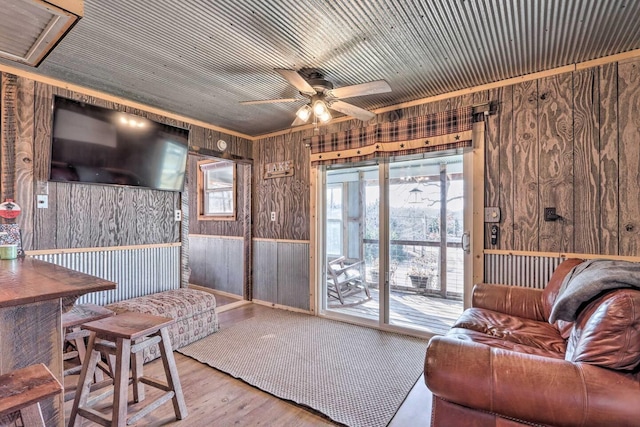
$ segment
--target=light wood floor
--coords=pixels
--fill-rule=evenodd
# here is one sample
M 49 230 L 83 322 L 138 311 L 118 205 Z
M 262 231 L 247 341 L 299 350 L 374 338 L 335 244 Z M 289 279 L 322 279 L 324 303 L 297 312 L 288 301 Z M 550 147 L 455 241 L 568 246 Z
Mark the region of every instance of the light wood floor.
M 174 352 L 189 414 L 185 420 L 176 421 L 171 403 L 165 404 L 138 422 L 135 426 L 187 426 L 191 427 L 206 426 L 296 426 L 331 426 L 336 425 L 321 415 L 310 410 L 282 400 L 187 357 Z M 431 396 L 421 377 L 392 421 L 389 427 L 418 426 L 429 427 Z M 261 311 L 273 309 L 254 304 L 250 304 L 224 312 L 219 315 L 221 329 L 252 317 Z M 145 374 L 164 380 L 161 361 L 155 360 L 145 366 Z M 147 403 L 162 393 L 155 389 L 147 387 Z M 71 401 L 65 404 L 66 422 L 72 405 Z M 92 426 L 97 425 L 82 418 L 82 426 Z M 134 412 L 139 405 L 132 405 L 129 412 Z

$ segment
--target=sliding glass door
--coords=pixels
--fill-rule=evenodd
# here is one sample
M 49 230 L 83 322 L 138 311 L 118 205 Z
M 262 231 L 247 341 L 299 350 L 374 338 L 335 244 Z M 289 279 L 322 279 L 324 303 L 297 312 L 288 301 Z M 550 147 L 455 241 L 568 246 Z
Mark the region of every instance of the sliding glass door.
M 352 318 L 364 323 L 411 329 L 427 333 L 440 333 L 446 331 L 462 311 L 464 267 L 461 242 L 464 231 L 464 193 L 463 154 L 417 159 L 397 159 L 387 163 L 330 168 L 324 172 L 323 192 L 324 218 L 323 222 L 324 248 L 321 289 L 323 311 L 327 316 Z

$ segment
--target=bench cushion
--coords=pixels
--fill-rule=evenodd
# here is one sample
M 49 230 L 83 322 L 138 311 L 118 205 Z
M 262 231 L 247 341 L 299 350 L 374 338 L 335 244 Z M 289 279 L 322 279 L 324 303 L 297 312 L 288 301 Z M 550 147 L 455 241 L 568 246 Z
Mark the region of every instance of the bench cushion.
M 206 292 L 187 288 L 181 288 L 121 301 L 106 306 L 117 314 L 124 312 L 135 312 L 173 318 L 177 321 L 168 328 L 171 343 L 174 350 L 182 347 L 216 332 L 219 328 L 217 314 L 215 310 L 216 304 L 215 295 Z M 160 356 L 159 349 L 156 344 L 144 350 L 143 357 L 145 363 Z

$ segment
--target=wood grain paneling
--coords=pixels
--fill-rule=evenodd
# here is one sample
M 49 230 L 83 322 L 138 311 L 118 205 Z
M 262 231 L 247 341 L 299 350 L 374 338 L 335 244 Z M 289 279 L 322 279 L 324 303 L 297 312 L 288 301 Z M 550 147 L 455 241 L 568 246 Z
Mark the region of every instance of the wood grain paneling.
M 574 217 L 572 200 L 573 184 L 573 83 L 573 74 L 563 74 L 539 80 L 538 85 L 538 132 L 539 148 L 538 171 L 538 189 L 539 193 L 538 214 L 539 241 L 538 250 L 543 251 L 573 251 L 573 221 Z M 542 212 L 545 207 L 556 207 L 558 214 L 564 218 L 560 221 L 550 222 L 544 221 Z
M 574 242 L 574 252 L 583 253 L 597 253 L 600 248 L 601 231 L 600 172 L 600 165 L 598 125 L 598 106 L 599 102 L 598 77 L 598 70 L 593 68 L 574 73 L 573 80 L 574 153 L 573 159 L 574 167 L 574 182 L 573 189 L 569 188 L 569 192 L 566 196 L 573 195 L 574 207 L 574 226 L 573 230 Z
M 258 141 L 254 143 L 254 158 L 258 166 L 254 170 L 254 224 L 254 237 L 261 238 L 300 240 L 308 240 L 310 223 L 309 208 L 309 151 L 305 146 L 304 139 L 310 135 L 300 132 Z M 264 164 L 292 159 L 295 169 L 294 176 L 264 180 Z M 276 212 L 276 221 L 270 221 L 270 212 Z
M 21 207 L 21 213 L 17 220 L 21 230 L 22 247 L 26 250 L 33 249 L 33 228 L 34 200 L 34 175 L 33 171 L 34 163 L 34 99 L 35 85 L 33 81 L 19 76 L 17 82 L 17 97 L 16 101 L 19 106 L 16 110 L 15 172 L 15 192 L 14 197 Z
M 598 87 L 599 91 L 599 169 L 600 173 L 599 182 L 599 196 L 601 211 L 601 239 L 598 253 L 612 255 L 619 254 L 619 186 L 618 179 L 619 157 L 618 108 L 618 68 L 617 63 L 600 66 Z
M 514 150 L 513 101 L 514 91 L 513 86 L 508 86 L 501 89 L 499 93 L 498 104 L 499 126 L 500 131 L 499 150 L 499 205 L 501 208 L 501 217 L 500 232 L 498 238 L 499 244 L 499 248 L 507 250 L 514 248 L 514 205 L 515 201 L 514 162 Z M 487 172 L 488 166 L 485 159 L 485 173 Z
M 539 150 L 537 100 L 538 96 L 537 80 L 514 85 L 513 105 L 514 147 L 513 175 L 514 203 L 514 248 L 522 250 L 537 250 L 538 246 L 539 202 L 538 180 L 539 172 Z
M 496 114 L 487 118 L 485 129 L 485 189 L 484 206 L 491 207 L 500 207 L 500 163 L 501 165 L 500 151 L 501 131 L 500 122 L 501 114 Z M 499 102 L 502 96 L 503 88 L 499 88 L 486 93 L 487 98 L 493 97 L 494 102 Z M 490 230 L 491 224 L 485 224 L 485 232 L 484 230 L 485 242 L 484 247 L 491 248 L 490 239 Z
M 35 193 L 48 195 L 49 204 L 47 209 L 35 209 L 34 216 L 34 240 L 33 249 L 37 250 L 57 247 L 57 227 L 51 226 L 57 223 L 57 212 L 58 204 L 54 203 L 57 199 L 57 184 L 48 182 L 50 150 L 51 148 L 52 104 L 53 88 L 45 83 L 35 83 L 34 124 L 34 169 Z
M 619 223 L 619 255 L 640 255 L 640 197 L 640 149 L 640 116 L 638 112 L 640 108 L 640 60 L 628 63 L 620 64 L 618 68 L 619 136 L 619 210 L 620 214 Z
M 14 199 L 15 187 L 15 172 L 17 128 L 17 112 L 18 108 L 17 103 L 17 76 L 5 73 L 1 73 L 0 90 L 2 94 L 2 99 L 0 103 L 0 122 L 2 125 L 0 128 L 0 165 L 1 169 L 0 178 L 0 202 L 8 198 Z

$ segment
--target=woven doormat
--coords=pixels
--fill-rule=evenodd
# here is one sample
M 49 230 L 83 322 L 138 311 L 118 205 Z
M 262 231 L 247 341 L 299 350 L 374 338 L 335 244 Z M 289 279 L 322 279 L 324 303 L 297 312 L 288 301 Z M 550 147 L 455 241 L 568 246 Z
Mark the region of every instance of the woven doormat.
M 336 422 L 355 427 L 374 427 L 387 425 L 422 372 L 427 341 L 302 314 L 273 309 L 262 312 L 257 316 L 233 325 L 177 351 L 274 395 L 314 409 L 324 414 Z

